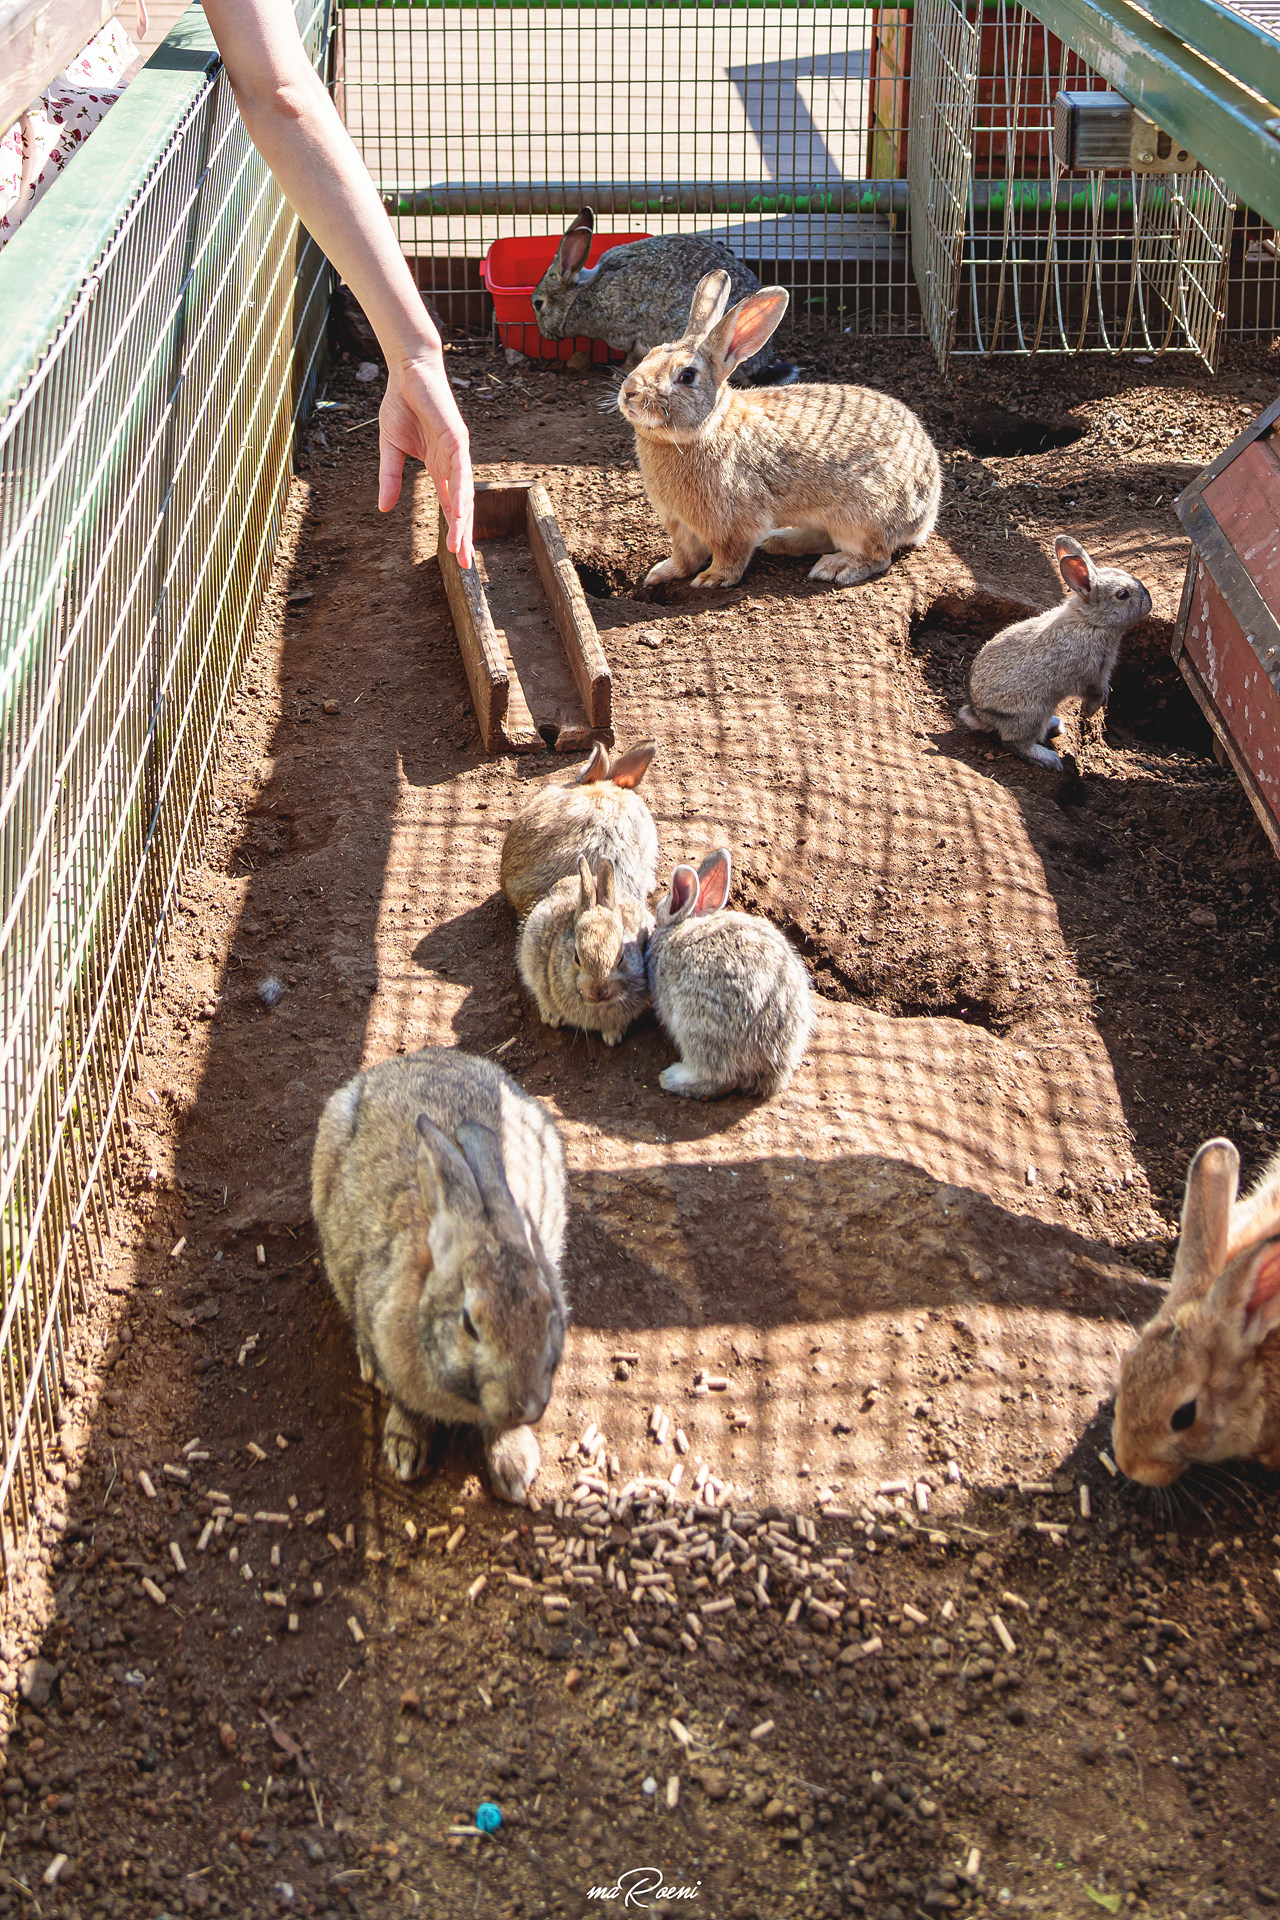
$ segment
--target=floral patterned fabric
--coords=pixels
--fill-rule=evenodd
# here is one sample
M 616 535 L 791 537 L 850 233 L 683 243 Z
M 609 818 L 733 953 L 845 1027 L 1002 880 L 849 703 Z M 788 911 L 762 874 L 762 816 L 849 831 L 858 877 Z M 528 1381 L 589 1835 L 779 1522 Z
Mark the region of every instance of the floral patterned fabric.
M 111 20 L 0 141 L 0 248 L 4 245 L 123 92 L 122 77 L 136 57 L 137 50 L 119 23 Z

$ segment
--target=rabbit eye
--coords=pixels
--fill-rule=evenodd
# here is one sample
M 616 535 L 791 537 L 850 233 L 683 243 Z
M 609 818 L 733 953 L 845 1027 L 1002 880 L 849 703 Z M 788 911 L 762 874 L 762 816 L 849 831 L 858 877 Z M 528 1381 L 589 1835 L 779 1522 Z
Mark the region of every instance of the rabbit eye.
M 581 965 L 580 952 L 575 944 L 574 953 L 574 961 L 575 965 L 580 967 Z
M 1179 1432 L 1187 1430 L 1195 1423 L 1197 1411 L 1197 1402 L 1193 1400 L 1182 1405 L 1172 1414 L 1170 1423 L 1173 1430 Z
M 468 1310 L 464 1307 L 461 1314 L 461 1321 L 464 1333 L 473 1341 L 478 1340 L 478 1334 Z
M 682 369 L 677 377 L 679 384 L 691 385 L 695 383 L 697 378 L 697 367 L 690 365 Z
M 1130 596 L 1130 590 L 1126 589 L 1118 589 L 1115 594 L 1115 598 L 1122 601 L 1127 600 Z

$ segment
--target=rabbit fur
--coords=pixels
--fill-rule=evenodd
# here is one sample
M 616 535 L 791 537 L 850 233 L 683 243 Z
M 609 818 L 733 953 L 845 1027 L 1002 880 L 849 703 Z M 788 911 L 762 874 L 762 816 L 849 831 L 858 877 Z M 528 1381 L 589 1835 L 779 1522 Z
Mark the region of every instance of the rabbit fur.
M 643 902 L 618 892 L 612 861 L 601 859 L 595 871 L 583 856 L 577 877 L 569 876 L 536 903 L 519 931 L 516 960 L 521 978 L 536 1002 L 543 1022 L 551 1027 L 570 1026 L 600 1033 L 607 1045 L 616 1045 L 649 1001 L 644 949 L 654 920 Z
M 789 942 L 768 920 L 726 909 L 731 879 L 730 854 L 720 848 L 706 857 L 697 871 L 685 864 L 675 868 L 669 891 L 657 906 L 647 959 L 650 990 L 658 1017 L 682 1057 L 658 1076 L 664 1090 L 690 1098 L 714 1099 L 738 1090 L 768 1097 L 787 1086 L 807 1047 L 815 1020 L 806 968 Z
M 551 264 L 533 292 L 532 303 L 539 330 L 548 339 L 559 340 L 581 336 L 601 340 L 635 364 L 654 347 L 681 334 L 698 280 L 714 269 L 728 273 L 734 298 L 757 291 L 760 281 L 725 245 L 704 234 L 670 234 L 624 244 L 608 249 L 593 268 L 584 266 L 596 228 L 594 211 L 583 208 L 565 234 Z M 762 376 L 769 367 L 771 385 L 795 377 L 795 368 L 786 362 L 774 362 L 772 347 L 766 346 L 740 368 L 742 381 Z
M 385 1460 L 399 1479 L 412 1479 L 426 1467 L 429 1421 L 479 1425 L 492 1484 L 498 1496 L 521 1505 L 541 1459 L 532 1428 L 549 1401 L 568 1318 L 559 1272 L 566 1222 L 566 1182 L 561 1141 L 548 1111 L 492 1062 L 450 1049 L 429 1049 L 385 1061 L 349 1081 L 329 1098 L 319 1122 L 312 1163 L 312 1203 L 329 1281 L 354 1330 L 362 1377 L 391 1399 L 382 1441 Z
M 521 920 L 562 879 L 577 874 L 579 860 L 585 856 L 592 864 L 608 858 L 613 865 L 618 893 L 645 903 L 655 884 L 658 852 L 657 831 L 647 805 L 637 792 L 656 750 L 655 741 L 645 741 L 611 763 L 606 749 L 597 743 L 586 766 L 568 782 L 542 788 L 518 811 L 508 827 L 501 852 L 500 881 L 509 902 Z
M 1060 732 L 1059 702 L 1072 694 L 1081 698 L 1081 717 L 1085 720 L 1104 707 L 1124 631 L 1151 612 L 1151 596 L 1140 581 L 1118 568 L 1098 567 L 1083 547 L 1067 534 L 1055 537 L 1055 553 L 1068 596 L 1060 605 L 1009 626 L 980 649 L 969 672 L 969 702 L 959 710 L 960 721 L 972 730 L 997 732 L 1005 745 L 1034 764 L 1061 771 L 1062 759 L 1045 741 Z
M 1115 1460 L 1129 1477 L 1154 1488 L 1171 1484 L 1189 1465 L 1244 1458 L 1280 1469 L 1280 1153 L 1273 1158 L 1248 1197 L 1237 1200 L 1239 1156 L 1232 1142 L 1218 1137 L 1201 1146 L 1189 1170 L 1172 1279 L 1163 1304 L 1122 1358 L 1113 1427 Z
M 638 460 L 647 493 L 671 540 L 671 556 L 648 570 L 646 585 L 689 578 L 700 588 L 734 586 L 758 546 L 771 553 L 820 554 L 808 577 L 841 585 L 856 584 L 886 572 L 897 549 L 922 544 L 933 529 L 942 492 L 939 456 L 920 421 L 902 403 L 879 391 L 843 385 L 800 385 L 744 392 L 729 388 L 731 372 L 760 351 L 784 315 L 789 297 L 782 287 L 764 288 L 728 310 L 730 276 L 718 271 L 700 281 L 682 338 L 655 348 L 622 383 L 617 405 L 635 432 Z

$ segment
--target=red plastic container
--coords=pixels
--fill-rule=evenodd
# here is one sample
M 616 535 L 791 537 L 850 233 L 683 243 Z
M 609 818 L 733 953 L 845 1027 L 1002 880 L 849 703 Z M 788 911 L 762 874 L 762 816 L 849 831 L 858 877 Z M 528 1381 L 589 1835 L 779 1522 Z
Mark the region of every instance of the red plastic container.
M 581 337 L 556 341 L 546 339 L 538 329 L 531 302 L 531 295 L 554 257 L 561 235 L 509 237 L 492 242 L 479 271 L 494 301 L 495 318 L 501 343 L 533 358 L 566 360 L 577 351 L 589 352 L 594 362 L 624 359 L 623 353 L 611 352 L 604 342 Z M 649 238 L 647 233 L 596 234 L 587 257 L 587 266 L 593 266 L 609 248 Z

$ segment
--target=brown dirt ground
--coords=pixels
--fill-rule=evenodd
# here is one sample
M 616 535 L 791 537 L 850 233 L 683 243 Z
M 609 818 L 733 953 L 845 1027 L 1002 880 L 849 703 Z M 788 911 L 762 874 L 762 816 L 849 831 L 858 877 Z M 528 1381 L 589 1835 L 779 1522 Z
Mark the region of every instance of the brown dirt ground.
M 649 1021 L 619 1051 L 535 1024 L 519 993 L 497 855 L 512 807 L 564 759 L 483 757 L 439 578 L 430 490 L 377 519 L 372 389 L 338 363 L 292 498 L 274 586 L 225 738 L 211 830 L 186 885 L 127 1127 L 119 1207 L 68 1362 L 62 1450 L 0 1656 L 8 1705 L 0 1914 L 573 1914 L 623 1909 L 588 1894 L 650 1864 L 712 1917 L 1118 1912 L 1251 1916 L 1280 1902 L 1274 1755 L 1279 1507 L 1274 1480 L 1248 1471 L 1202 1477 L 1156 1504 L 1111 1481 L 1099 1458 L 1114 1362 L 1166 1269 L 1187 1153 L 1208 1132 L 1231 1132 L 1254 1168 L 1280 1128 L 1280 1059 L 1266 1005 L 1277 958 L 1277 869 L 1166 655 L 1186 555 L 1171 497 L 1271 396 L 1274 362 L 1239 354 L 1215 380 L 1175 364 L 968 365 L 943 382 L 919 344 L 817 335 L 791 343 L 813 374 L 885 383 L 919 409 L 944 452 L 949 483 L 936 539 L 866 588 L 812 588 L 799 561 L 757 562 L 738 590 L 641 597 L 634 584 L 663 550 L 603 375 L 511 366 L 482 342 L 453 343 L 458 392 L 489 478 L 546 478 L 614 667 L 617 736 L 662 742 L 647 788 L 668 860 L 730 843 L 741 897 L 790 931 L 810 963 L 822 1010 L 812 1055 L 780 1101 L 687 1108 L 656 1086 L 670 1048 Z M 575 1200 L 566 1271 L 576 1320 L 543 1437 L 540 1517 L 496 1506 L 466 1440 L 443 1437 L 432 1476 L 405 1490 L 381 1470 L 375 1407 L 317 1266 L 306 1204 L 310 1137 L 324 1097 L 355 1069 L 398 1049 L 449 1043 L 496 1055 L 562 1118 Z M 1080 777 L 1050 780 L 953 724 L 966 659 L 1011 613 L 1052 598 L 1051 535 L 1063 525 L 1148 581 L 1156 613 L 1130 646 L 1106 721 L 1071 730 Z M 675 1535 L 552 1511 L 576 1484 L 575 1441 L 595 1421 L 614 1486 L 677 1461 L 646 1434 L 659 1403 L 689 1439 Z M 622 1595 L 613 1572 L 649 1579 L 663 1539 L 673 1605 Z M 548 1613 L 556 1539 L 577 1541 L 587 1569 Z M 495 1840 L 448 1833 L 488 1796 L 507 1816 Z M 723 1484 L 722 1508 L 694 1503 L 700 1466 Z M 220 1493 L 242 1518 L 205 1536 Z M 729 1378 L 723 1394 L 693 1391 L 698 1367 Z

